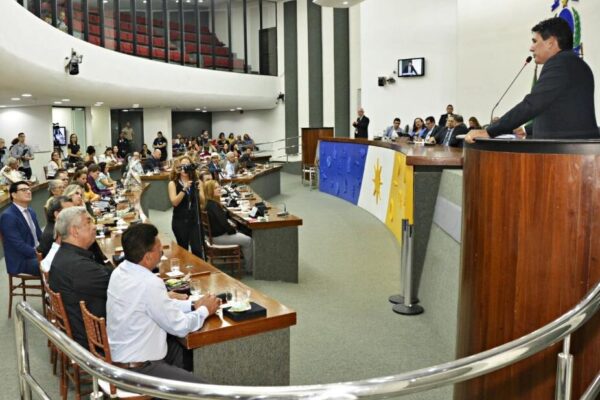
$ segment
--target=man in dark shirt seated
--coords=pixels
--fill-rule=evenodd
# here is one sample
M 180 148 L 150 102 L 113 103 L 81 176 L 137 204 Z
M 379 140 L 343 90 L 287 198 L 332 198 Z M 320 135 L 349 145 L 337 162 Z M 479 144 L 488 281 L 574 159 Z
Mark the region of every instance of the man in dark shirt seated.
M 62 209 L 74 206 L 70 198 L 66 196 L 58 196 L 51 200 L 46 211 L 46 217 L 47 223 L 42 233 L 39 243 L 38 250 L 45 258 L 52 246 L 52 244 L 55 240 L 54 235 L 54 228 L 57 216 L 62 210 Z
M 84 207 L 70 207 L 60 212 L 56 222 L 55 229 L 62 242 L 52 262 L 49 281 L 50 288 L 54 291 L 60 293 L 69 319 L 73 335 L 73 339 L 86 349 L 88 344 L 79 304 L 81 300 L 85 301 L 88 308 L 95 316 L 106 317 L 106 310 L 107 290 L 112 268 L 98 263 L 94 260 L 92 251 L 88 250 L 95 241 L 95 227 L 91 217 Z
M 155 149 L 152 154 L 152 156 L 147 158 L 144 164 L 144 171 L 146 172 L 151 171 L 149 172 L 153 172 L 156 170 L 160 170 L 162 165 L 161 158 L 161 150 L 159 149 Z
M 249 147 L 247 147 L 242 155 L 239 159 L 240 166 L 243 168 L 250 169 L 255 168 L 256 164 L 252 161 L 252 149 Z
M 220 157 L 218 153 L 212 153 L 211 157 L 211 161 L 209 162 L 208 167 L 210 173 L 213 179 L 218 180 L 220 180 L 220 175 L 222 171 L 220 164 Z

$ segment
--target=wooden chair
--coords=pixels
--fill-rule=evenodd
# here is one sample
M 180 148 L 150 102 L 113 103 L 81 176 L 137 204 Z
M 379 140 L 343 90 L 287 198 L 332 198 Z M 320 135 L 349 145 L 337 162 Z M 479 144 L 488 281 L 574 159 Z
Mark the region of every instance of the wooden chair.
M 92 354 L 98 358 L 108 363 L 112 363 L 110 348 L 106 328 L 105 318 L 100 318 L 92 314 L 87 308 L 84 301 L 80 301 L 80 306 L 88 340 L 89 349 Z M 117 388 L 112 384 L 106 381 L 98 380 L 101 389 L 112 398 L 124 398 L 140 400 L 146 399 L 150 399 L 151 397 L 128 392 L 122 390 Z
M 8 310 L 8 318 L 10 319 L 12 315 L 12 307 L 13 297 L 17 296 L 21 296 L 25 302 L 27 300 L 27 296 L 34 297 L 43 297 L 43 287 L 40 276 L 22 273 L 23 274 L 12 274 L 8 274 L 9 289 L 8 293 L 9 297 Z M 0 242 L 3 242 L 3 237 L 0 233 Z M 20 282 L 16 283 L 14 282 L 20 280 Z M 16 292 L 20 290 L 20 293 Z
M 42 270 L 41 265 L 41 261 L 43 258 L 42 254 L 38 252 L 37 255 L 38 260 L 40 263 L 40 273 L 44 295 L 42 300 L 43 304 L 43 311 L 44 315 L 48 321 L 55 325 L 55 319 L 53 313 L 48 290 L 49 290 L 49 273 Z M 58 360 L 58 351 L 55 345 L 49 340 L 47 342 L 47 347 L 49 347 L 50 357 L 50 361 L 53 366 L 53 374 L 56 375 L 57 364 Z
M 237 278 L 241 278 L 242 273 L 241 268 L 241 245 L 218 245 L 213 243 L 209 219 L 208 215 L 206 211 L 201 211 L 201 220 L 204 232 L 204 248 L 208 261 L 212 264 L 231 265 L 232 275 L 236 275 Z
M 80 369 L 79 365 L 72 361 L 65 354 L 60 353 L 61 366 L 60 391 L 62 399 L 66 400 L 68 395 L 68 384 L 70 380 L 74 386 L 77 400 L 80 400 L 82 396 L 91 393 L 91 389 L 83 394 L 81 388 L 82 384 L 91 382 L 89 375 L 85 378 L 86 373 Z M 66 311 L 62 299 L 61 294 L 53 291 L 47 286 L 47 291 L 49 295 L 53 318 L 54 325 L 72 339 L 72 332 Z

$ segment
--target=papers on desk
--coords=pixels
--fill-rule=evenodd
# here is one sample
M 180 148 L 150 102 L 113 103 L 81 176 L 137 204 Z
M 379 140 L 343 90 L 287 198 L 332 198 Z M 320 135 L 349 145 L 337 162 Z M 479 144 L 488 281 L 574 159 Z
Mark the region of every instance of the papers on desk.
M 169 278 L 175 278 L 180 277 L 184 275 L 183 272 L 179 271 L 170 271 L 165 273 Z

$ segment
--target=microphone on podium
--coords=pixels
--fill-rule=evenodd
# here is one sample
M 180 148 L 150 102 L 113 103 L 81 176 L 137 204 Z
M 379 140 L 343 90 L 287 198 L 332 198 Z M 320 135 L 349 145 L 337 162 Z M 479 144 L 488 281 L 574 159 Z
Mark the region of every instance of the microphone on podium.
M 496 109 L 509 90 L 520 75 L 524 69 L 532 60 L 532 56 L 528 56 L 525 61 L 525 62 L 514 78 L 509 85 L 498 101 L 493 108 L 491 112 L 490 120 L 490 124 L 492 122 L 494 113 Z

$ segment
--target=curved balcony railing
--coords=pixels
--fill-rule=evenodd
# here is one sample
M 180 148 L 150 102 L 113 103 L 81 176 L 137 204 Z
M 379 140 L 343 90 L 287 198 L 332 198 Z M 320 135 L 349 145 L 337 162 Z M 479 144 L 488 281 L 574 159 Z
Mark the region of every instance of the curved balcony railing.
M 468 380 L 497 370 L 529 357 L 563 340 L 563 353 L 559 354 L 556 393 L 556 400 L 570 400 L 572 358 L 569 354 L 570 335 L 593 317 L 600 307 L 600 284 L 593 288 L 577 306 L 547 325 L 523 337 L 484 352 L 450 362 L 410 372 L 359 381 L 319 385 L 276 387 L 250 387 L 197 384 L 160 379 L 117 368 L 96 358 L 57 329 L 25 302 L 17 304 L 15 323 L 21 398 L 28 400 L 32 389 L 42 398 L 47 398 L 43 389 L 30 373 L 29 366 L 25 320 L 37 328 L 71 359 L 92 375 L 96 391 L 98 379 L 106 380 L 126 390 L 167 399 L 185 399 L 200 398 L 223 399 L 336 399 L 383 398 L 424 391 Z M 600 372 L 580 399 L 581 400 L 595 400 L 600 394 Z
M 273 0 L 15 0 L 35 15 L 60 30 L 96 45 L 127 54 L 159 61 L 203 68 L 246 73 L 259 73 L 265 75 L 277 75 L 277 19 L 277 2 Z

